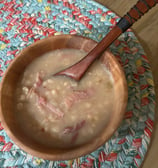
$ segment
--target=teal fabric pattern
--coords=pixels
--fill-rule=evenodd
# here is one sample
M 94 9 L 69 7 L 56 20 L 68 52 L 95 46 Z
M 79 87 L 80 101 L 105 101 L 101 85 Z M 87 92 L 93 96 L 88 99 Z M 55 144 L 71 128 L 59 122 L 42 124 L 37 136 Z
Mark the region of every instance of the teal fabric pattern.
M 112 137 L 102 146 L 95 151 L 85 156 L 73 160 L 59 161 L 52 161 L 46 160 L 32 156 L 19 148 L 8 136 L 0 123 L 0 167 L 21 168 L 63 168 L 61 167 L 75 168 L 136 168 L 140 166 L 148 149 L 151 138 L 153 127 L 155 108 L 155 96 L 153 79 L 150 66 L 147 58 L 142 47 L 134 33 L 129 29 L 118 38 L 109 48 L 110 50 L 115 56 L 123 68 L 125 73 L 128 86 L 128 104 L 124 118 L 120 126 Z M 62 34 L 76 34 L 88 37 L 98 42 L 103 38 L 116 23 L 119 19 L 118 16 L 107 8 L 92 0 L 1 0 L 0 3 L 0 81 L 2 78 L 5 71 L 11 62 L 23 48 L 45 37 Z

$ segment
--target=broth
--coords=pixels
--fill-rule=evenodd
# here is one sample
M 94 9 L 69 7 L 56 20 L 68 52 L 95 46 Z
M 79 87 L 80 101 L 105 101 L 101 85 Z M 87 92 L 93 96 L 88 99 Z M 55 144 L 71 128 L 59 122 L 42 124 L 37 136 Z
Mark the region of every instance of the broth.
M 60 147 L 58 148 L 70 147 L 87 143 L 100 133 L 108 123 L 110 115 L 112 112 L 114 91 L 113 82 L 111 75 L 100 60 L 96 60 L 94 64 L 89 68 L 82 80 L 78 82 L 63 76 L 53 77 L 53 74 L 75 63 L 87 54 L 83 51 L 72 49 L 59 49 L 46 54 L 34 60 L 25 70 L 17 85 L 17 88 L 15 94 L 15 112 L 20 126 L 26 134 L 38 142 L 51 147 Z

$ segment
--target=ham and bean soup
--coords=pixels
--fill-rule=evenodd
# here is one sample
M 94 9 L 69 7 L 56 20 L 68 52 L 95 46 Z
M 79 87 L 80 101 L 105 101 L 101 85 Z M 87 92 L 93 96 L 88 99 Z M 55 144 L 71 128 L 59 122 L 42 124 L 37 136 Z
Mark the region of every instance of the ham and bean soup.
M 46 54 L 34 60 L 26 69 L 18 83 L 15 95 L 15 111 L 19 124 L 25 133 L 40 143 L 53 147 L 69 147 L 87 143 L 100 133 L 109 121 L 109 118 L 112 111 L 113 103 L 113 81 L 110 74 L 100 60 L 97 60 L 90 68 L 82 79 L 82 80 L 78 82 L 63 76 L 54 77 L 51 75 L 73 64 L 77 61 L 84 57 L 86 53 L 82 51 L 74 49 L 59 49 Z

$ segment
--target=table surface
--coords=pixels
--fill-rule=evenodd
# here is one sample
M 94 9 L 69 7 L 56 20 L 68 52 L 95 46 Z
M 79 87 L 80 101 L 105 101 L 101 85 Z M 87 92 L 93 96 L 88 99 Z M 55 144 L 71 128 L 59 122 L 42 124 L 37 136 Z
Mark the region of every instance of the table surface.
M 158 18 L 157 20 L 158 14 L 158 5 L 151 10 L 146 14 L 136 23 L 132 27 L 145 51 L 147 55 L 150 62 L 151 67 L 153 74 L 155 84 L 155 88 L 157 100 L 156 102 L 158 102 L 158 73 L 157 69 L 158 59 L 157 55 L 158 51 L 158 39 L 156 35 L 158 34 Z M 143 164 L 141 168 L 149 168 L 152 164 L 152 168 L 157 168 L 158 163 L 158 159 L 156 157 L 158 154 L 158 143 L 157 145 L 158 139 L 158 105 L 156 108 L 155 124 L 150 147 Z M 95 0 L 98 2 L 106 6 L 110 9 L 112 10 L 120 16 L 122 16 L 138 1 L 136 0 L 125 1 L 123 0 Z

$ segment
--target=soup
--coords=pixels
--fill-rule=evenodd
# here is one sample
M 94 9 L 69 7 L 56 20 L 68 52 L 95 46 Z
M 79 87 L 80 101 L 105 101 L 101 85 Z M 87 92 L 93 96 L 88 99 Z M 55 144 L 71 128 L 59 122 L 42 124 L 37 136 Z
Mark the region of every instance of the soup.
M 78 82 L 63 76 L 58 76 L 54 77 L 53 74 L 73 64 L 78 61 L 86 55 L 84 51 L 73 49 L 60 49 L 45 54 L 34 60 L 26 69 L 18 82 L 16 91 L 15 92 L 15 111 L 19 125 L 25 133 L 36 141 L 47 146 L 60 148 L 71 147 L 87 143 L 100 134 L 108 123 L 113 109 L 113 104 L 114 90 L 112 77 L 101 60 L 96 60 L 94 64 L 89 68 L 82 80 Z

